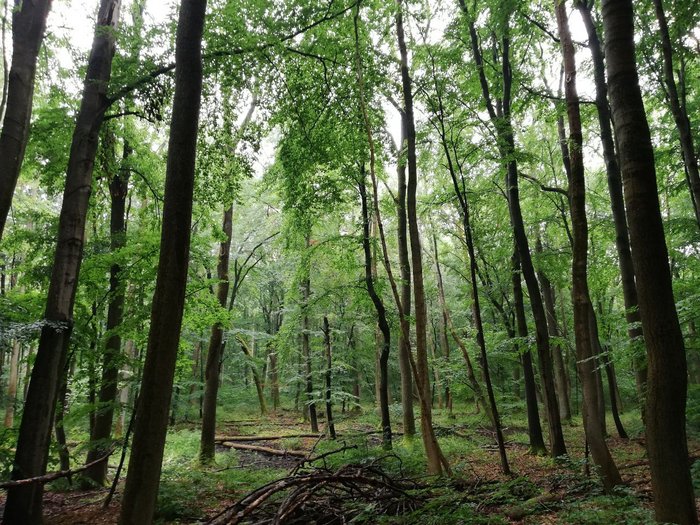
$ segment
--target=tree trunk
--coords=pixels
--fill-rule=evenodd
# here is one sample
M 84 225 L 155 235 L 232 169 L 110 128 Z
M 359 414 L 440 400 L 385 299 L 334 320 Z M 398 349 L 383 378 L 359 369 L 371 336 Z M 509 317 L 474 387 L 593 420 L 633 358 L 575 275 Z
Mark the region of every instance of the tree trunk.
M 10 363 L 10 367 L 7 390 L 6 406 L 4 420 L 4 424 L 5 428 L 12 428 L 14 424 L 14 420 L 15 406 L 17 402 L 17 390 L 19 374 L 19 361 L 21 346 L 20 341 L 16 339 L 13 342 Z
M 319 432 L 316 408 L 313 398 L 313 379 L 312 358 L 310 348 L 310 331 L 308 310 L 311 291 L 310 272 L 308 253 L 305 253 L 305 260 L 302 264 L 306 265 L 304 270 L 305 274 L 302 284 L 302 331 L 301 335 L 302 345 L 302 354 L 304 366 L 306 401 L 305 406 L 308 412 L 312 433 L 318 433 Z M 311 244 L 311 235 L 309 231 L 306 236 L 306 252 L 308 252 Z
M 661 38 L 663 62 L 664 82 L 666 86 L 666 92 L 671 110 L 679 135 L 679 139 L 690 188 L 692 200 L 698 226 L 700 226 L 700 176 L 690 120 L 685 104 L 680 99 L 674 75 L 673 56 L 673 47 L 671 42 L 667 20 L 664 9 L 662 0 L 653 0 Z
M 327 316 L 324 316 L 323 321 L 323 328 L 326 364 L 325 379 L 325 399 L 326 415 L 329 434 L 331 439 L 336 439 L 336 434 L 332 410 L 331 390 L 332 382 L 332 352 L 329 323 Z
M 615 241 L 619 262 L 628 335 L 633 352 L 638 397 L 643 421 L 646 419 L 644 409 L 646 394 L 647 369 L 646 358 L 643 346 L 643 335 L 639 311 L 634 269 L 632 260 L 626 214 L 624 204 L 622 181 L 615 148 L 608 97 L 608 90 L 605 74 L 604 56 L 596 26 L 593 21 L 589 4 L 579 0 L 576 4 L 581 14 L 588 36 L 589 47 L 592 56 L 594 77 L 596 88 L 596 103 L 602 144 L 615 231 Z
M 390 352 L 391 338 L 390 328 L 387 319 L 384 303 L 375 290 L 372 269 L 372 256 L 370 242 L 370 232 L 369 209 L 365 181 L 366 175 L 362 166 L 361 173 L 361 178 L 358 185 L 361 198 L 361 207 L 363 226 L 363 234 L 362 241 L 365 263 L 365 284 L 377 314 L 377 322 L 382 335 L 382 345 L 378 363 L 379 377 L 379 405 L 381 417 L 383 447 L 389 450 L 392 446 L 392 434 L 389 407 L 388 376 L 388 360 Z
M 430 405 L 430 384 L 427 347 L 427 311 L 423 279 L 422 254 L 416 206 L 417 174 L 416 137 L 413 104 L 412 82 L 410 77 L 407 51 L 404 34 L 401 0 L 397 0 L 396 25 L 397 37 L 400 54 L 402 85 L 404 104 L 404 120 L 406 127 L 406 143 L 408 175 L 407 184 L 407 220 L 409 233 L 415 309 L 416 349 L 416 366 L 415 372 L 421 407 L 421 432 L 427 459 L 428 474 L 441 475 L 444 467 L 449 470 L 449 467 L 436 438 L 432 423 L 432 409 Z
M 124 525 L 150 523 L 154 512 L 160 476 L 167 425 L 168 408 L 170 403 L 183 311 L 188 267 L 197 136 L 202 83 L 201 41 L 207 0 L 183 0 L 180 9 L 176 42 L 176 80 L 168 152 L 159 264 L 152 310 L 148 346 L 144 367 L 139 406 L 137 412 L 132 449 L 122 503 L 119 524 Z
M 624 197 L 627 210 L 633 261 L 636 276 L 640 312 L 649 363 L 646 434 L 656 517 L 657 521 L 693 524 L 698 522 L 689 467 L 685 422 L 685 410 L 687 395 L 687 367 L 684 343 L 674 300 L 671 275 L 659 202 L 653 149 L 636 67 L 632 0 L 602 0 L 602 10 L 611 108 L 617 136 L 619 157 L 624 186 Z
M 61 372 L 64 368 L 73 321 L 72 315 L 82 256 L 86 220 L 99 132 L 107 105 L 107 93 L 116 39 L 120 0 L 101 0 L 96 31 L 88 64 L 82 99 L 72 140 L 58 230 L 58 238 L 45 313 L 46 322 L 43 327 L 23 414 L 12 476 L 14 480 L 45 474 L 53 418 Z M 40 522 L 43 485 L 34 484 L 9 489 L 4 516 L 5 522 L 30 524 Z
M 220 366 L 224 347 L 223 334 L 223 326 L 221 322 L 217 322 L 212 326 L 206 363 L 202 418 L 202 426 L 200 438 L 200 462 L 205 464 L 213 462 L 215 453 L 216 407 L 220 378 Z M 233 208 L 232 204 L 224 210 L 222 226 L 224 237 L 220 244 L 217 266 L 217 300 L 221 308 L 225 307 L 228 299 L 229 289 L 229 268 L 230 250 L 232 238 L 232 222 Z
M 587 280 L 588 244 L 588 227 L 585 206 L 585 179 L 582 149 L 583 145 L 579 101 L 576 86 L 576 74 L 575 51 L 569 28 L 565 2 L 555 1 L 555 10 L 560 38 L 566 79 L 565 94 L 569 125 L 570 157 L 569 195 L 573 240 L 572 283 L 572 294 L 576 347 L 578 366 L 584 391 L 583 415 L 586 438 L 594 461 L 599 469 L 606 492 L 623 482 L 607 446 L 601 420 L 604 416 L 604 405 L 602 413 L 597 405 L 600 399 L 596 383 L 596 373 L 594 345 L 592 340 L 591 325 L 597 333 L 597 323 L 593 313 Z
M 264 394 L 262 378 L 253 360 L 254 355 L 252 350 L 246 344 L 242 339 L 239 339 L 240 346 L 244 354 L 249 360 L 249 364 L 253 377 L 253 381 L 256 388 L 256 391 L 259 403 L 260 411 L 263 416 L 267 413 L 267 409 Z
M 68 389 L 68 372 L 67 370 L 62 373 L 62 377 L 59 389 L 57 403 L 54 425 L 54 429 L 56 436 L 56 442 L 58 446 L 59 462 L 61 471 L 66 471 L 70 469 L 70 457 L 66 441 L 66 436 L 64 424 L 64 419 L 67 401 Z
M 491 416 L 495 431 L 501 464 L 501 468 L 504 475 L 510 475 L 510 470 L 505 449 L 505 443 L 491 379 L 486 350 L 477 281 L 477 263 L 473 240 L 469 206 L 467 198 L 464 194 L 460 200 L 462 204 L 464 233 L 470 260 L 470 277 L 472 292 L 472 313 L 477 343 L 480 353 L 480 363 L 488 398 Z M 437 273 L 442 281 L 439 263 L 436 238 L 433 238 Z
M 511 119 L 511 106 L 512 72 L 510 61 L 510 40 L 507 27 L 501 41 L 502 97 L 496 107 L 493 106 L 486 76 L 477 32 L 464 0 L 459 0 L 462 9 L 469 21 L 472 51 L 477 67 L 484 100 L 491 121 L 497 134 L 501 159 L 506 169 L 506 184 L 510 217 L 523 275 L 528 291 L 535 324 L 537 349 L 549 430 L 550 452 L 554 458 L 566 454 L 566 448 L 562 431 L 554 380 L 550 343 L 544 307 L 532 260 L 520 205 L 515 142 Z
M 561 419 L 571 422 L 571 412 L 569 394 L 569 384 L 561 348 L 561 344 L 556 343 L 552 349 L 556 389 L 559 403 L 559 408 Z M 551 284 L 545 273 L 539 270 L 537 273 L 543 296 L 549 332 L 551 337 L 559 337 L 559 333 L 556 315 L 554 291 Z M 538 237 L 536 243 L 536 251 L 541 254 L 542 250 L 541 239 Z
M 110 446 L 109 442 L 111 434 L 120 363 L 121 337 L 117 331 L 122 323 L 124 300 L 125 296 L 120 264 L 115 263 L 110 266 L 110 287 L 106 329 L 108 334 L 104 357 L 100 390 L 95 415 L 95 421 L 90 440 L 93 444 L 87 455 L 86 464 L 92 463 L 106 454 Z M 110 177 L 109 188 L 111 201 L 110 220 L 110 247 L 113 254 L 126 245 L 126 205 L 129 177 L 129 172 L 126 168 L 126 163 L 132 152 L 131 146 L 125 140 L 121 170 Z M 84 476 L 98 486 L 104 485 L 108 463 L 104 461 L 95 464 L 84 471 Z
M 537 455 L 543 455 L 547 452 L 543 437 L 539 414 L 535 377 L 533 368 L 531 352 L 528 344 L 524 351 L 521 351 L 521 361 L 523 370 L 528 425 L 529 445 L 530 453 Z M 520 339 L 527 341 L 528 337 L 528 330 L 525 312 L 521 280 L 520 263 L 517 248 L 515 248 L 512 258 L 512 282 L 514 301 L 514 306 L 518 335 Z
M 5 111 L 0 139 L 0 240 L 2 237 L 27 145 L 31 118 L 37 58 L 43 40 L 47 18 L 51 5 L 51 0 L 30 0 L 19 2 L 15 1 L 12 17 L 12 58 L 7 87 L 7 102 L 3 107 Z M 4 31 L 3 33 L 3 51 L 4 49 Z
M 408 247 L 406 209 L 406 165 L 404 151 L 399 151 L 397 162 L 397 182 L 398 186 L 397 197 L 397 221 L 398 251 L 400 274 L 400 299 L 404 317 L 409 316 L 411 311 L 411 271 Z M 409 438 L 415 435 L 416 429 L 413 402 L 413 384 L 411 368 L 411 346 L 410 339 L 405 337 L 402 329 L 399 333 L 398 348 L 401 385 L 401 398 L 404 436 Z M 402 147 L 406 142 L 406 130 L 403 124 L 404 119 L 402 115 L 401 138 Z

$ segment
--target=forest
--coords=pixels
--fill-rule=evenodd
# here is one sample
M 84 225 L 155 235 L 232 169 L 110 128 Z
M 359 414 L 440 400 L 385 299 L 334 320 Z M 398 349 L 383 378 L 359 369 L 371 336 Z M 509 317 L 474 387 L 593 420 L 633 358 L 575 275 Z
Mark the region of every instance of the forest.
M 291 524 L 699 524 L 695 488 L 700 489 L 700 7 L 699 0 L 554 0 L 550 3 L 507 0 L 6 0 L 0 2 L 0 413 L 0 516 L 6 525 Z

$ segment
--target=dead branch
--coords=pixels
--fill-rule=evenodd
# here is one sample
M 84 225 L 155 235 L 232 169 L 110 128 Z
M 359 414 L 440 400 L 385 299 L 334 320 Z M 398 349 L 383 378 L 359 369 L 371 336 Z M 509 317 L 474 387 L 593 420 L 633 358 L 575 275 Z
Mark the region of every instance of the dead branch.
M 222 443 L 223 446 L 238 450 L 244 450 L 258 452 L 271 455 L 279 456 L 306 457 L 306 452 L 293 450 L 282 450 L 270 448 L 271 447 L 258 446 L 241 443 L 227 441 Z
M 78 468 L 55 472 L 45 474 L 45 475 L 17 480 L 11 480 L 0 483 L 0 489 L 8 489 L 14 487 L 38 483 L 44 484 L 64 477 L 68 477 L 72 475 L 86 470 L 95 465 L 107 460 L 115 450 L 110 450 L 106 455 Z

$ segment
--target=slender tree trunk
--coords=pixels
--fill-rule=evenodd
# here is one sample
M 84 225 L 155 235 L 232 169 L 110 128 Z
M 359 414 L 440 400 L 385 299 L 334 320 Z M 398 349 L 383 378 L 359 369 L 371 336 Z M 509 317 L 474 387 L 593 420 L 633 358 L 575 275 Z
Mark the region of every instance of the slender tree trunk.
M 602 144 L 615 231 L 615 241 L 619 262 L 628 336 L 632 345 L 638 396 L 643 420 L 645 420 L 644 408 L 646 395 L 647 368 L 646 357 L 643 346 L 643 335 L 639 311 L 634 269 L 632 260 L 626 214 L 624 204 L 622 181 L 615 148 L 608 97 L 608 89 L 605 74 L 604 56 L 596 26 L 592 18 L 590 5 L 586 2 L 578 1 L 576 3 L 587 31 L 589 46 L 593 62 L 593 69 L 596 88 L 596 103 Z
M 692 134 L 692 127 L 686 107 L 679 96 L 674 74 L 673 55 L 673 48 L 669 33 L 668 24 L 664 9 L 662 0 L 653 0 L 661 38 L 663 62 L 664 82 L 666 86 L 666 92 L 671 110 L 678 132 L 683 158 L 687 172 L 696 220 L 700 227 L 700 176 L 697 155 Z
M 569 124 L 570 156 L 569 197 L 573 239 L 572 284 L 572 299 L 574 310 L 574 325 L 578 366 L 584 392 L 583 415 L 586 438 L 594 461 L 599 469 L 606 492 L 623 482 L 605 441 L 605 433 L 600 421 L 606 413 L 597 405 L 600 400 L 600 393 L 596 384 L 596 373 L 594 343 L 592 339 L 592 325 L 597 335 L 597 325 L 590 299 L 587 278 L 588 244 L 588 227 L 585 206 L 585 179 L 582 148 L 583 146 L 579 100 L 576 88 L 576 74 L 575 51 L 568 24 L 568 17 L 565 3 L 555 0 L 555 10 L 560 38 L 566 79 L 565 94 Z
M 86 464 L 91 463 L 105 455 L 110 446 L 109 442 L 111 435 L 115 400 L 117 392 L 119 369 L 121 362 L 121 335 L 117 332 L 122 322 L 125 295 L 120 266 L 117 262 L 110 267 L 110 287 L 106 329 L 108 334 L 103 363 L 101 383 L 97 406 L 95 410 L 95 421 L 90 440 L 94 443 L 87 454 Z M 111 250 L 113 254 L 126 245 L 126 202 L 128 190 L 129 172 L 126 168 L 126 163 L 132 152 L 131 146 L 125 141 L 121 168 L 118 173 L 113 174 L 109 182 L 109 189 L 111 201 L 110 220 L 110 238 Z M 104 461 L 92 466 L 84 472 L 84 476 L 98 486 L 103 486 L 107 472 L 108 462 Z
M 23 413 L 13 471 L 12 480 L 45 474 L 52 424 L 61 372 L 64 368 L 72 326 L 73 307 L 81 262 L 87 212 L 91 190 L 92 174 L 99 132 L 104 116 L 119 16 L 120 0 L 102 0 L 86 76 L 81 104 L 77 117 L 72 141 L 58 231 L 58 238 L 45 313 L 46 323 L 42 329 L 37 355 Z M 33 524 L 41 522 L 41 504 L 43 485 L 34 484 L 12 488 L 8 492 L 4 518 L 7 523 Z
M 305 406 L 309 416 L 312 433 L 319 433 L 316 406 L 313 400 L 313 376 L 312 359 L 310 347 L 310 331 L 308 310 L 311 291 L 309 254 L 305 253 L 305 260 L 305 275 L 301 285 L 302 291 L 302 331 L 301 335 L 302 345 L 302 354 L 304 366 L 306 401 Z M 308 253 L 311 243 L 310 231 L 306 236 L 306 250 Z
M 477 261 L 474 246 L 468 201 L 465 194 L 463 201 L 463 221 L 465 237 L 470 259 L 470 277 L 472 292 L 472 313 L 477 343 L 480 353 L 480 363 L 488 398 L 491 415 L 497 440 L 502 471 L 504 475 L 510 475 L 510 470 L 505 449 L 505 445 L 500 418 L 497 407 L 487 357 L 486 345 L 484 337 L 477 277 Z M 434 247 L 437 272 L 441 279 L 436 239 L 434 238 Z
M 555 383 L 559 404 L 559 408 L 561 419 L 571 421 L 571 412 L 569 394 L 569 385 L 561 347 L 559 343 L 553 345 L 552 351 L 555 377 Z M 556 337 L 560 336 L 556 317 L 555 296 L 551 283 L 544 272 L 538 271 L 537 273 L 543 296 L 549 332 L 551 337 Z M 542 253 L 542 246 L 541 239 L 538 237 L 536 241 L 536 252 Z
M 478 37 L 473 19 L 468 11 L 465 0 L 458 1 L 469 22 L 472 51 L 478 71 L 483 97 L 492 123 L 497 133 L 501 158 L 506 169 L 506 183 L 510 217 L 523 275 L 528 291 L 536 332 L 536 340 L 549 433 L 551 456 L 556 457 L 566 454 L 566 448 L 562 430 L 554 379 L 551 351 L 545 312 L 539 287 L 534 269 L 520 204 L 515 141 L 511 118 L 512 71 L 510 61 L 510 40 L 506 26 L 501 42 L 502 97 L 494 109 L 487 78 L 484 71 L 484 64 Z
M 397 162 L 397 180 L 398 187 L 397 196 L 397 212 L 398 250 L 400 274 L 400 299 L 404 316 L 409 316 L 411 311 L 411 271 L 408 247 L 406 209 L 406 165 L 404 152 L 399 151 Z M 413 382 L 411 368 L 411 346 L 410 339 L 404 336 L 404 330 L 399 331 L 398 349 L 401 384 L 401 396 L 404 436 L 409 438 L 415 435 L 416 429 L 413 402 Z M 406 144 L 406 131 L 402 115 L 401 138 L 401 144 Z
M 689 467 L 685 422 L 685 410 L 687 395 L 687 367 L 684 343 L 674 300 L 670 269 L 659 203 L 653 147 L 636 70 L 632 0 L 602 0 L 602 10 L 611 107 L 617 137 L 620 166 L 622 174 L 641 318 L 649 363 L 646 433 L 656 520 L 690 525 L 698 522 Z
M 332 350 L 329 324 L 327 316 L 324 316 L 323 321 L 323 328 L 326 364 L 325 379 L 325 403 L 327 422 L 329 434 L 331 439 L 336 439 L 336 434 L 332 410 L 331 390 L 332 382 Z
M 15 406 L 17 402 L 17 391 L 19 375 L 19 360 L 21 348 L 20 340 L 15 339 L 13 342 L 10 363 L 10 367 L 7 390 L 7 402 L 5 411 L 4 422 L 5 428 L 12 428 L 14 424 L 14 420 Z
M 215 452 L 216 408 L 220 378 L 220 367 L 224 345 L 223 336 L 223 325 L 220 321 L 212 325 L 206 363 L 204 392 L 202 416 L 202 426 L 200 438 L 200 463 L 210 463 L 214 460 Z M 232 222 L 233 208 L 232 204 L 224 210 L 222 226 L 224 238 L 220 244 L 217 266 L 217 300 L 221 308 L 225 307 L 228 299 L 229 289 L 229 268 L 230 250 L 232 238 Z
M 605 348 L 602 357 L 604 364 L 610 396 L 611 411 L 618 435 L 622 439 L 629 439 L 629 437 L 625 430 L 620 417 L 620 412 L 618 404 L 617 386 L 617 382 L 613 365 L 610 355 L 610 350 L 605 351 Z
M 378 363 L 379 377 L 379 397 L 378 401 L 381 415 L 383 447 L 389 450 L 392 446 L 392 434 L 389 407 L 388 376 L 388 360 L 390 352 L 391 338 L 390 328 L 387 319 L 384 303 L 375 290 L 372 269 L 372 256 L 370 242 L 370 232 L 369 209 L 365 181 L 366 175 L 362 166 L 360 181 L 358 185 L 361 199 L 361 206 L 363 225 L 363 234 L 362 241 L 365 263 L 365 284 L 369 295 L 377 314 L 377 322 L 382 335 L 382 345 Z
M 520 353 L 524 378 L 530 453 L 537 455 L 543 455 L 547 453 L 540 422 L 535 377 L 529 345 Z M 520 261 L 516 247 L 512 256 L 512 282 L 515 313 L 518 337 L 526 342 L 528 338 L 528 330 L 525 312 L 521 280 Z
M 441 475 L 444 468 L 450 469 L 439 445 L 432 424 L 432 409 L 430 405 L 430 385 L 427 346 L 427 311 L 424 288 L 421 245 L 416 206 L 417 174 L 416 137 L 413 104 L 413 96 L 403 24 L 402 0 L 397 0 L 396 25 L 397 37 L 401 60 L 401 71 L 404 106 L 404 120 L 406 127 L 406 144 L 408 173 L 407 186 L 407 219 L 411 252 L 411 258 L 415 311 L 416 347 L 416 366 L 415 372 L 421 407 L 421 432 L 427 459 L 427 469 L 430 474 Z
M 254 355 L 252 349 L 241 339 L 239 339 L 241 349 L 249 361 L 249 366 L 251 370 L 256 391 L 259 403 L 260 411 L 263 416 L 267 413 L 267 409 L 263 387 L 262 377 L 253 361 Z
M 56 436 L 56 441 L 58 448 L 60 470 L 64 471 L 70 469 L 70 458 L 68 449 L 65 429 L 64 424 L 64 418 L 67 404 L 68 386 L 68 372 L 67 370 L 62 373 L 62 377 L 59 389 L 57 403 L 54 425 L 54 429 Z
M 278 361 L 276 344 L 273 342 L 270 347 L 270 352 L 269 356 L 270 364 L 269 374 L 270 372 L 271 394 L 271 398 L 274 412 L 280 407 L 280 393 L 279 382 Z
M 206 0 L 183 0 L 180 9 L 176 42 L 176 71 L 175 90 L 169 141 L 160 257 L 151 317 L 148 347 L 144 367 L 139 406 L 135 423 L 133 443 L 119 521 L 121 525 L 143 524 L 151 522 L 155 506 L 166 434 L 168 410 L 171 396 L 184 304 L 189 252 L 197 135 L 202 84 L 201 42 L 205 16 Z
M 0 238 L 1 240 L 12 201 L 13 195 L 23 160 L 28 139 L 31 118 L 37 58 L 44 36 L 47 18 L 51 5 L 51 0 L 26 0 L 21 2 L 15 1 L 12 17 L 12 58 L 7 87 L 7 103 L 3 106 L 5 111 L 0 139 Z

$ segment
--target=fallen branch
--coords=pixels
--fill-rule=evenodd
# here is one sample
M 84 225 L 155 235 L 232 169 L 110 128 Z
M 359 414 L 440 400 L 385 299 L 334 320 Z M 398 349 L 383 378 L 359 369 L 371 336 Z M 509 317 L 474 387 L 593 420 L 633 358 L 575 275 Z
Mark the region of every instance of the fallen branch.
M 280 456 L 286 456 L 299 457 L 303 458 L 306 457 L 307 453 L 303 451 L 274 449 L 269 447 L 251 445 L 247 444 L 227 441 L 222 443 L 223 446 L 238 450 L 244 450 L 258 452 L 271 455 Z
M 267 436 L 255 435 L 239 435 L 215 438 L 215 443 L 232 442 L 266 441 L 280 440 L 290 438 L 292 439 L 297 438 L 316 438 L 323 437 L 323 434 L 305 433 L 300 434 L 278 435 Z
M 0 483 L 0 489 L 8 489 L 14 487 L 39 483 L 44 484 L 64 477 L 68 477 L 88 469 L 95 465 L 107 460 L 115 450 L 110 450 L 106 455 L 81 467 L 67 470 L 44 474 L 45 475 L 24 479 L 7 481 Z

